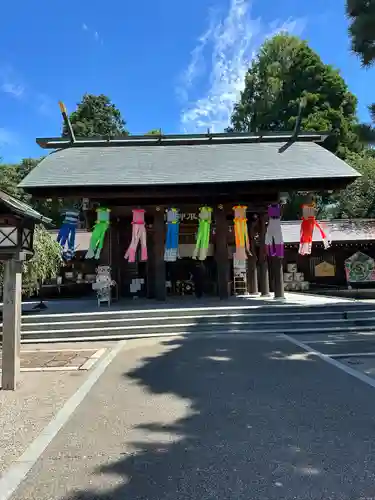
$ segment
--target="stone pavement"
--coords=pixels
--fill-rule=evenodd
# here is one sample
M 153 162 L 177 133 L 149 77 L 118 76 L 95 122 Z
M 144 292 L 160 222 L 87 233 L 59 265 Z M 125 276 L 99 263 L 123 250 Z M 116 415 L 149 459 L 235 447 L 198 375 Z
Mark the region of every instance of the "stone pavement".
M 135 340 L 127 343 L 38 460 L 11 500 L 209 500 L 271 500 L 312 499 L 353 500 L 374 498 L 375 461 L 373 452 L 375 403 L 373 388 L 320 359 L 307 356 L 305 351 L 284 338 L 257 335 L 236 337 L 223 335 L 215 337 Z
M 26 350 L 22 345 L 20 361 L 21 371 L 60 371 L 83 370 L 91 368 L 95 363 L 104 353 L 106 349 L 89 348 L 83 349 L 77 346 L 72 348 L 60 348 L 43 346 L 42 348 L 38 346 L 33 349 L 27 348 Z M 2 366 L 2 353 L 0 350 L 0 371 Z
M 77 344 L 54 344 L 53 348 L 55 352 L 51 352 L 51 346 L 37 346 L 29 345 L 26 350 L 22 349 L 22 364 L 25 369 L 21 374 L 19 387 L 16 392 L 8 391 L 0 391 L 0 476 L 25 450 L 44 428 L 64 404 L 82 384 L 90 371 L 78 369 L 88 360 L 87 355 L 91 356 L 101 350 L 110 348 L 111 343 L 99 343 L 91 344 L 79 343 Z M 64 362 L 65 367 L 50 367 L 46 370 L 45 364 L 51 363 L 53 358 L 60 363 Z M 63 355 L 69 353 L 70 360 Z M 86 353 L 86 357 L 82 356 L 82 352 Z M 70 368 L 66 367 L 71 362 Z M 92 368 L 95 363 L 90 363 Z M 91 368 L 88 363 L 87 369 Z

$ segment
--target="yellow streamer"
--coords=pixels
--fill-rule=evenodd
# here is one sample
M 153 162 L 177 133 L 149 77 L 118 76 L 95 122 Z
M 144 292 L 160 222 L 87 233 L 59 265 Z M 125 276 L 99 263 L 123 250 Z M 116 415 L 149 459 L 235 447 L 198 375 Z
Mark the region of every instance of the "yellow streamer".
M 239 260 L 244 260 L 247 258 L 246 251 L 251 255 L 250 248 L 248 232 L 247 221 L 246 214 L 247 206 L 235 206 L 233 208 L 235 217 L 234 218 L 235 239 L 236 245 L 236 258 Z

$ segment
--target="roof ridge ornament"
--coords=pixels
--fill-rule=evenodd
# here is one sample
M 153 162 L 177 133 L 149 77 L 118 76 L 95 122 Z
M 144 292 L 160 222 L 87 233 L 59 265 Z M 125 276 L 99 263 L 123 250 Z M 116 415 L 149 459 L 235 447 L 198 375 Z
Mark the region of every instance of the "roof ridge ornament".
M 59 101 L 59 105 L 61 113 L 63 117 L 63 119 L 68 131 L 70 139 L 70 141 L 73 145 L 76 141 L 76 140 L 73 128 L 69 118 L 65 104 L 61 101 Z

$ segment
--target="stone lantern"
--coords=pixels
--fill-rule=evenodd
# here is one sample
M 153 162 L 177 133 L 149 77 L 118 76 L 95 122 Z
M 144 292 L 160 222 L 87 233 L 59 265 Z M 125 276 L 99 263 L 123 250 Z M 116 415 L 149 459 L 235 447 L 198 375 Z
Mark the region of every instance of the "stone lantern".
M 26 204 L 4 192 L 0 190 L 0 260 L 4 266 L 3 305 L 2 357 L 2 390 L 15 390 L 20 370 L 20 351 L 22 288 L 22 262 L 29 259 L 33 256 L 33 239 L 35 224 L 40 223 L 50 224 L 51 220 L 43 216 Z

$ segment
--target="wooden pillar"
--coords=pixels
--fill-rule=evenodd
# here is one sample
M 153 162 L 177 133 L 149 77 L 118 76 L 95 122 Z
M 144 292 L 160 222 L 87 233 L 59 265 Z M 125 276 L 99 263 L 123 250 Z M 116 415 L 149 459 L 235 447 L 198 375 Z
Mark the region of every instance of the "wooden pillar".
M 164 259 L 165 231 L 164 208 L 160 207 L 160 210 L 155 211 L 153 227 L 154 231 L 154 244 L 153 248 L 154 256 L 154 293 L 156 299 L 162 301 L 166 300 L 166 267 Z
M 214 215 L 216 224 L 215 245 L 215 256 L 217 271 L 218 294 L 220 299 L 227 299 L 229 295 L 228 285 L 229 281 L 229 271 L 228 240 L 228 225 L 225 210 L 216 207 Z
M 274 293 L 275 299 L 284 299 L 284 291 L 283 268 L 283 259 L 278 257 L 271 257 L 272 267 L 272 272 L 274 280 L 273 285 L 274 283 Z
M 265 242 L 267 214 L 260 214 L 260 231 L 259 238 L 260 242 L 259 257 L 259 285 L 261 294 L 263 297 L 267 297 L 270 295 L 269 282 L 269 274 L 267 254 Z
M 20 341 L 21 319 L 22 289 L 22 262 L 16 259 L 12 259 L 5 262 L 4 267 L 3 309 L 3 333 L 2 356 L 2 390 L 15 390 L 17 385 L 20 371 Z
M 255 222 L 252 222 L 249 229 L 251 255 L 248 259 L 248 291 L 250 295 L 258 295 L 258 283 L 257 268 L 257 264 L 256 247 L 254 239 L 255 233 Z

